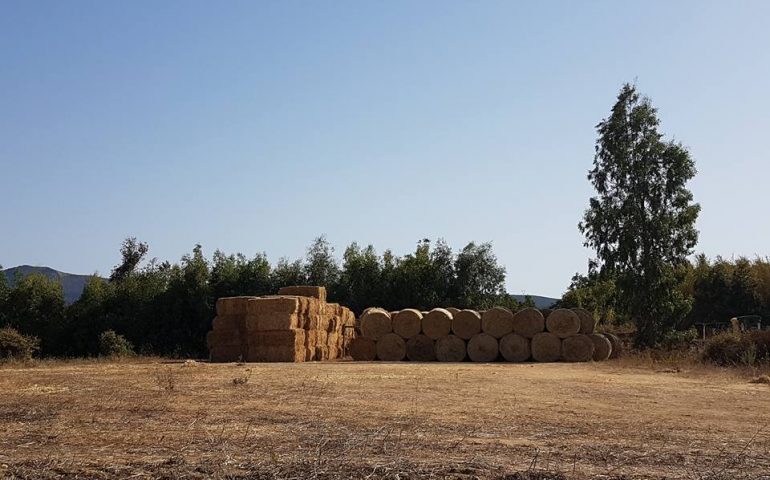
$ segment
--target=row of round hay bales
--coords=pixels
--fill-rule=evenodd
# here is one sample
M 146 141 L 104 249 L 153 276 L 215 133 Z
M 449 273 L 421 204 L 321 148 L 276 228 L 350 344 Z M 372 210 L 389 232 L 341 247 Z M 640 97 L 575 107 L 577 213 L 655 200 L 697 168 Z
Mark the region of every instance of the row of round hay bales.
M 368 308 L 360 318 L 360 335 L 350 343 L 350 353 L 354 360 L 413 361 L 430 361 L 459 362 L 467 359 L 476 362 L 490 362 L 499 359 L 512 362 L 532 360 L 546 362 L 562 360 L 573 361 L 603 360 L 619 352 L 620 343 L 617 337 L 608 338 L 603 335 L 593 333 L 595 323 L 590 313 L 581 309 L 558 309 L 545 315 L 535 308 L 526 308 L 514 313 L 502 307 L 496 307 L 481 313 L 471 310 L 437 308 L 427 312 L 411 309 L 389 312 L 379 308 Z
M 468 341 L 477 333 L 485 333 L 499 340 L 509 333 L 515 333 L 530 339 L 539 333 L 546 331 L 563 338 L 579 334 L 592 334 L 595 328 L 595 320 L 589 312 L 581 308 L 569 309 L 543 310 L 547 313 L 534 308 L 525 308 L 514 313 L 504 307 L 495 307 L 480 313 L 476 310 L 449 308 L 437 308 L 425 313 L 415 309 L 406 309 L 392 313 L 380 308 L 367 308 L 360 318 L 360 329 L 362 336 L 376 340 L 389 333 L 394 333 L 406 340 L 421 333 L 435 340 L 451 334 Z
M 523 362 L 531 360 L 539 362 L 552 362 L 561 361 L 574 362 L 601 361 L 618 356 L 620 349 L 619 339 L 611 334 L 577 334 L 563 339 L 551 332 L 540 332 L 530 339 L 514 333 L 507 334 L 499 340 L 486 333 L 475 334 L 470 340 L 466 341 L 453 334 L 434 340 L 424 334 L 418 334 L 406 340 L 394 333 L 383 335 L 378 341 L 365 337 L 357 337 L 351 341 L 350 352 L 352 359 L 360 361 L 399 361 L 406 360 L 420 362 L 440 361 L 445 362 L 461 362 L 467 360 L 475 362 L 490 362 L 498 360 L 513 362 Z

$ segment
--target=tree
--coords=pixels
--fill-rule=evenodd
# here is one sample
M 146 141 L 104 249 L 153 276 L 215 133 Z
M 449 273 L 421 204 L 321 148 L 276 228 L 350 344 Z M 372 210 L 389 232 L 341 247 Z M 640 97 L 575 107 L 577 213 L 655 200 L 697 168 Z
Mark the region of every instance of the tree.
M 8 294 L 6 305 L 7 324 L 22 334 L 34 336 L 40 339 L 42 353 L 48 355 L 55 355 L 63 353 L 66 346 L 62 336 L 64 325 L 64 315 L 65 305 L 62 287 L 59 281 L 38 273 L 34 273 L 24 276 L 18 275 Z
M 649 99 L 641 97 L 634 86 L 626 83 L 621 90 L 610 115 L 597 125 L 598 137 L 593 165 L 588 177 L 597 193 L 591 200 L 578 229 L 585 235 L 585 246 L 595 249 L 596 257 L 589 264 L 589 273 L 597 272 L 601 278 L 616 278 L 618 309 L 635 322 L 637 328 L 636 343 L 640 346 L 648 346 L 657 342 L 665 332 L 672 329 L 689 311 L 689 303 L 677 286 L 676 267 L 684 262 L 698 241 L 695 224 L 700 208 L 685 185 L 696 173 L 695 164 L 687 149 L 679 143 L 663 140 L 656 111 Z
M 305 273 L 307 282 L 312 285 L 326 286 L 330 287 L 336 283 L 339 275 L 339 269 L 333 254 L 334 250 L 324 235 L 322 235 L 314 240 L 312 245 L 308 249 L 306 258 Z
M 497 264 L 497 259 L 492 250 L 492 245 L 488 243 L 476 244 L 471 242 L 457 255 L 454 265 L 454 270 L 456 276 L 453 289 L 456 306 L 460 308 L 484 308 L 494 306 L 495 301 L 505 295 L 505 268 Z
M 110 277 L 110 281 L 121 281 L 136 271 L 137 267 L 148 251 L 148 246 L 146 243 L 138 242 L 135 237 L 130 237 L 124 240 L 121 248 L 122 262 L 113 269 Z

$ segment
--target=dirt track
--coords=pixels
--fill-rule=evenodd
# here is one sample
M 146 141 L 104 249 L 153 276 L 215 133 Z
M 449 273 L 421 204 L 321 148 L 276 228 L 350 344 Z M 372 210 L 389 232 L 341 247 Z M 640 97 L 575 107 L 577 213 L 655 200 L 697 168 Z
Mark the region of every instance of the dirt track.
M 539 472 L 530 478 L 766 478 L 770 479 L 770 385 L 751 384 L 744 378 L 709 370 L 695 372 L 634 368 L 612 361 L 599 364 L 378 364 L 346 363 L 214 365 L 139 361 L 131 363 L 88 362 L 50 363 L 30 368 L 0 367 L 0 476 L 123 478 L 132 475 L 143 477 L 328 478 L 347 477 L 394 478 L 526 478 L 522 472 Z

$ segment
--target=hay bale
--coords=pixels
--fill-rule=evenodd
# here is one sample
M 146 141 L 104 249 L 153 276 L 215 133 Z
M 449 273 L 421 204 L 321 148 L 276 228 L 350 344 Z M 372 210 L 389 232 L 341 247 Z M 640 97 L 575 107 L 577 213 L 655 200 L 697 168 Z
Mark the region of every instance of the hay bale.
M 546 325 L 547 331 L 556 335 L 561 338 L 565 338 L 579 333 L 581 324 L 578 315 L 569 309 L 557 309 L 551 313 L 546 321 Z
M 501 338 L 499 342 L 499 348 L 501 356 L 507 361 L 512 362 L 523 362 L 529 359 L 531 355 L 530 343 L 529 339 L 516 333 L 511 333 Z
M 544 319 L 547 319 L 550 314 L 551 314 L 553 310 L 549 308 L 544 308 L 546 309 L 540 309 L 541 314 L 542 314 Z
M 224 345 L 226 346 L 218 346 L 210 347 L 209 357 L 210 361 L 215 363 L 234 362 L 240 362 L 244 357 L 240 346 Z
M 430 312 L 428 311 L 421 311 L 421 313 L 424 317 L 425 316 Z
M 361 332 L 363 336 L 378 340 L 385 335 L 392 332 L 392 323 L 390 315 L 387 311 L 379 309 L 369 309 L 361 318 Z
M 576 313 L 580 320 L 580 329 L 579 333 L 585 334 L 589 334 L 594 332 L 596 322 L 593 316 L 590 312 L 585 309 L 581 308 L 573 308 L 572 311 Z
M 427 362 L 436 360 L 435 347 L 434 340 L 424 334 L 417 334 L 406 341 L 406 356 L 410 361 Z
M 389 313 L 391 317 L 391 319 L 395 319 L 395 316 L 400 312 L 396 310 L 397 311 L 390 311 Z
M 545 325 L 545 321 L 541 312 L 534 308 L 526 308 L 517 312 L 513 317 L 513 332 L 523 337 L 530 339 L 535 335 L 544 331 Z
M 292 329 L 294 330 L 277 331 L 252 332 L 248 337 L 247 342 L 248 350 L 244 360 L 248 362 L 302 362 L 305 360 L 306 352 L 305 342 L 306 338 L 306 331 L 301 329 Z
M 239 346 L 241 343 L 241 336 L 239 330 L 227 330 L 221 329 L 219 330 L 212 330 L 206 333 L 206 342 L 209 349 L 219 346 Z
M 481 332 L 481 315 L 477 312 L 473 310 L 465 309 L 454 315 L 452 320 L 451 329 L 453 334 L 464 340 L 468 340 L 477 334 Z
M 437 340 L 435 344 L 436 359 L 442 362 L 462 362 L 466 356 L 466 342 L 461 338 L 455 335 L 450 334 Z
M 513 331 L 513 313 L 508 309 L 501 307 L 495 307 L 485 311 L 481 317 L 481 327 L 483 332 L 497 339 L 501 338 Z
M 353 360 L 358 361 L 374 361 L 376 357 L 377 353 L 376 343 L 373 339 L 364 337 L 357 337 L 350 340 L 349 353 Z
M 531 341 L 531 354 L 533 359 L 538 362 L 553 362 L 558 361 L 561 357 L 562 342 L 560 338 L 555 334 L 547 332 L 543 332 L 535 335 Z
M 246 315 L 217 315 L 212 322 L 212 329 L 217 331 L 230 330 L 228 331 L 237 330 L 245 330 L 245 319 Z
M 562 358 L 568 362 L 586 362 L 592 359 L 595 349 L 593 341 L 586 335 L 580 334 L 572 336 L 562 339 Z
M 406 343 L 400 336 L 394 333 L 387 333 L 379 338 L 376 343 L 377 356 L 379 360 L 386 361 L 400 361 L 404 359 L 406 354 Z
M 604 336 L 610 341 L 612 349 L 609 358 L 612 359 L 618 358 L 622 355 L 623 349 L 623 345 L 619 337 L 614 334 L 610 333 L 603 333 Z
M 454 318 L 454 314 L 455 315 L 461 311 L 460 309 L 453 307 L 448 307 L 444 309 L 447 310 Z
M 223 297 L 216 300 L 216 311 L 217 315 L 244 315 L 248 313 L 248 309 L 247 306 L 249 301 L 258 297 L 251 296 L 239 296 L 235 297 Z
M 396 316 L 392 318 L 392 324 L 393 332 L 399 335 L 404 339 L 408 339 L 420 333 L 422 328 L 422 323 L 423 317 L 419 310 L 412 309 L 405 309 L 398 312 Z
M 448 311 L 442 308 L 435 308 L 422 318 L 422 332 L 430 338 L 436 340 L 448 335 L 451 332 L 452 316 Z
M 326 288 L 322 286 L 288 286 L 279 288 L 278 295 L 290 295 L 306 297 L 312 297 L 324 302 L 326 301 Z
M 294 296 L 267 296 L 265 297 L 249 298 L 247 306 L 248 314 L 253 315 L 257 315 L 270 313 L 297 314 L 301 313 L 300 297 Z
M 601 334 L 588 334 L 587 336 L 594 344 L 594 353 L 592 359 L 595 361 L 603 361 L 609 359 L 612 352 L 612 344 L 608 338 Z
M 492 362 L 497 358 L 499 351 L 498 340 L 494 337 L 486 333 L 479 333 L 470 339 L 467 345 L 467 354 L 471 361 L 476 362 Z

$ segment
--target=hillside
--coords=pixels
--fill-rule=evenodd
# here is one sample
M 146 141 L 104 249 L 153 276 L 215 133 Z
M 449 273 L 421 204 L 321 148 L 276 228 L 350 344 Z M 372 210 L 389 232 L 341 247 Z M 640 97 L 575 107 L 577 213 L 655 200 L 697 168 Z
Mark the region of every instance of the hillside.
M 1 272 L 6 275 L 9 285 L 13 285 L 17 275 L 26 276 L 35 273 L 41 274 L 49 278 L 59 280 L 62 285 L 65 302 L 68 304 L 75 302 L 80 296 L 88 280 L 92 276 L 66 273 L 47 267 L 39 267 L 26 265 L 22 265 L 4 270 Z

